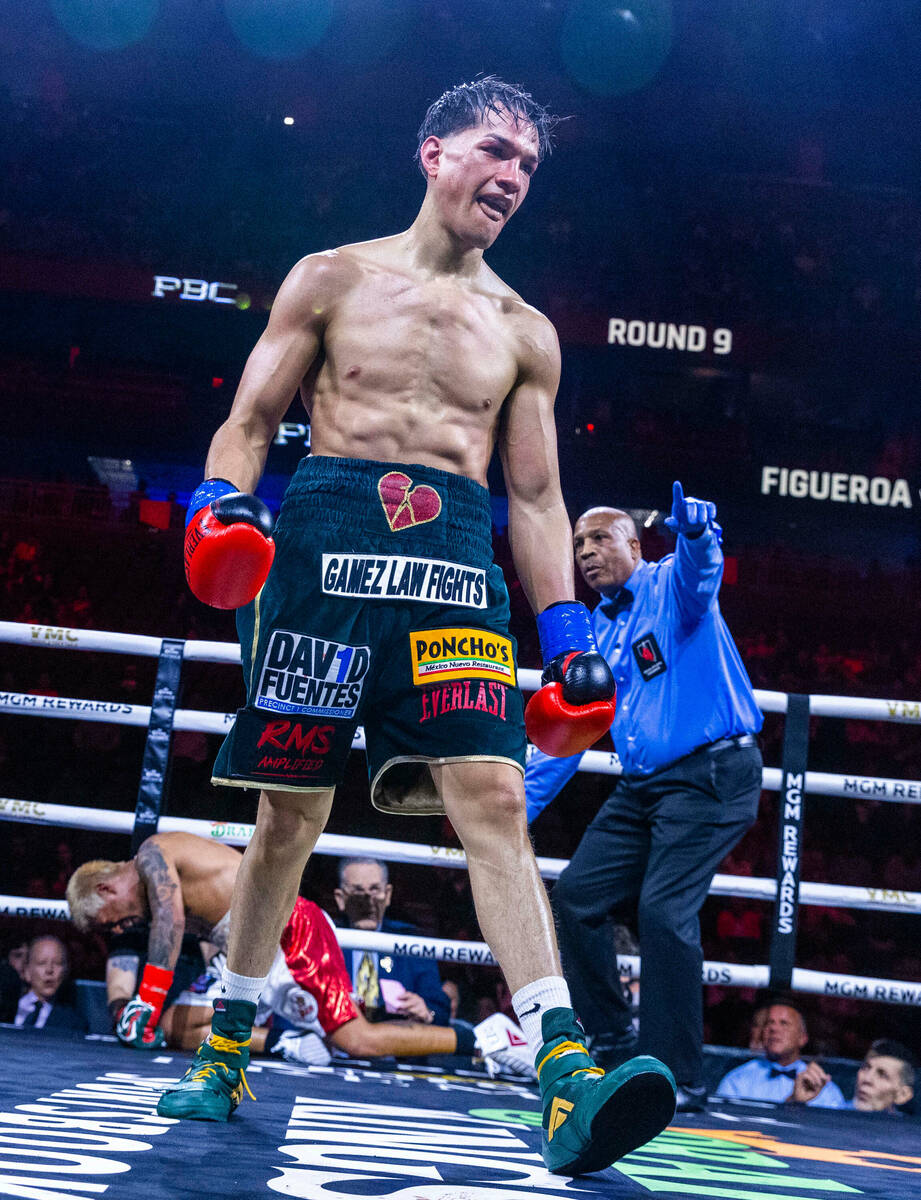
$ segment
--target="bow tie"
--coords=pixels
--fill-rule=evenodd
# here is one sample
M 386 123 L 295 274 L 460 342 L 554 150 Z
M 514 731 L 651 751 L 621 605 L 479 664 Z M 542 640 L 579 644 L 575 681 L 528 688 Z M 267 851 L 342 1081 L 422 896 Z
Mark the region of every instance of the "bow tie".
M 626 588 L 621 588 L 614 596 L 603 600 L 599 606 L 602 613 L 613 621 L 620 612 L 632 607 L 634 599 L 633 592 Z
M 772 1065 L 769 1072 L 769 1078 L 772 1079 L 781 1076 L 795 1081 L 797 1070 L 795 1066 L 784 1068 Z

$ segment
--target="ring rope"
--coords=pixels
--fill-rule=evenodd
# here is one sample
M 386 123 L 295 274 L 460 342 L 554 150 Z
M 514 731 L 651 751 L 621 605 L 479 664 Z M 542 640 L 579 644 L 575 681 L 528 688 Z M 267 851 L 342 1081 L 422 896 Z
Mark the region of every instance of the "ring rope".
M 313 853 L 331 856 L 385 858 L 392 862 L 466 869 L 467 859 L 462 849 L 324 833 L 318 840 Z M 118 833 L 132 834 L 134 813 L 0 798 L 0 820 Z M 800 886 L 800 902 L 807 905 L 850 908 L 870 911 L 921 914 L 921 892 L 804 882 Z M 252 824 L 163 816 L 158 825 L 159 832 L 188 832 L 209 840 L 232 845 L 247 845 L 256 827 Z M 777 880 L 769 878 L 716 874 L 708 894 L 743 897 L 771 902 L 776 898 Z M 537 861 L 542 878 L 556 880 L 568 864 L 566 859 L 539 857 Z
M 164 646 L 162 638 L 0 621 L 0 643 L 111 652 L 160 657 Z M 0 692 L 0 712 L 119 723 L 140 726 L 150 725 L 150 706 Z M 921 984 L 821 972 L 792 967 L 792 987 L 798 991 L 921 1006 Z M 135 825 L 133 814 L 0 798 L 0 819 L 131 833 Z M 446 961 L 495 963 L 486 944 L 417 937 L 405 943 L 396 937 L 372 932 L 342 930 L 343 948 L 374 949 Z M 319 853 L 342 855 L 357 852 L 398 861 L 465 867 L 467 859 L 460 850 L 323 834 L 316 847 Z M 921 893 L 800 882 L 799 896 L 801 903 L 902 912 L 919 912 Z M 900 780 L 806 772 L 802 791 L 833 796 L 863 796 L 903 803 L 921 803 L 921 781 Z M 819 695 L 808 697 L 807 711 L 814 715 L 921 724 L 921 702 Z M 702 980 L 706 984 L 760 988 L 771 982 L 770 966 L 704 962 Z M 164 831 L 182 829 L 241 845 L 251 838 L 254 826 L 164 817 L 157 826 Z M 770 900 L 777 896 L 778 880 L 716 875 L 710 893 Z M 0 914 L 64 919 L 69 915 L 65 901 L 0 896 Z M 182 660 L 240 665 L 239 645 L 193 640 L 182 643 Z M 231 727 L 235 715 L 176 709 L 174 729 L 223 734 Z M 580 759 L 579 770 L 616 775 L 622 771 L 617 754 L 589 751 Z M 755 690 L 755 697 L 763 712 L 787 713 L 790 699 L 787 693 Z M 537 861 L 544 877 L 556 878 L 566 865 L 565 860 L 541 859 Z M 520 669 L 518 681 L 525 691 L 540 687 L 539 671 Z M 764 768 L 763 788 L 776 791 L 781 789 L 782 770 Z M 639 958 L 628 956 L 617 959 L 622 972 L 638 976 Z M 357 728 L 352 748 L 364 748 L 364 730 Z
M 382 954 L 404 955 L 427 960 L 457 964 L 495 966 L 496 961 L 486 943 L 338 928 L 335 933 L 342 949 L 372 950 Z M 831 973 L 793 968 L 793 986 L 796 991 L 839 997 L 865 999 L 897 1005 L 921 1006 L 921 985 L 896 980 Z M 761 989 L 768 985 L 770 969 L 766 966 L 707 961 L 702 964 L 702 984 Z M 70 916 L 64 900 L 38 899 L 0 895 L 0 914 L 63 920 Z M 640 979 L 641 960 L 639 956 L 618 956 L 618 966 L 622 975 Z
M 162 639 L 150 636 L 98 631 L 4 621 L 0 621 L 0 642 L 58 649 L 101 651 L 159 657 Z M 877 720 L 921 725 L 921 700 L 859 698 L 833 695 L 812 695 L 810 699 L 810 713 L 816 716 Z M 189 639 L 184 646 L 183 660 L 240 665 L 241 653 L 238 644 Z M 756 701 L 763 712 L 784 713 L 787 707 L 787 693 L 755 688 Z M 520 686 L 526 691 L 533 691 L 540 687 L 540 671 L 523 667 L 518 673 Z
M 84 720 L 147 727 L 150 716 L 150 706 L 13 692 L 0 692 L 0 711 L 14 715 Z M 811 771 L 806 774 L 804 790 L 810 794 L 837 797 L 863 797 L 898 803 L 921 804 L 921 781 L 849 775 Z M 225 735 L 235 721 L 235 714 L 195 710 L 176 709 L 173 726 L 175 730 Z M 622 769 L 617 753 L 589 750 L 583 754 L 577 770 L 596 774 L 619 775 Z M 781 789 L 782 773 L 779 768 L 764 767 L 762 771 L 762 789 L 776 792 Z M 365 749 L 364 729 L 359 726 L 353 738 L 352 749 Z M 534 749 L 529 746 L 529 757 Z

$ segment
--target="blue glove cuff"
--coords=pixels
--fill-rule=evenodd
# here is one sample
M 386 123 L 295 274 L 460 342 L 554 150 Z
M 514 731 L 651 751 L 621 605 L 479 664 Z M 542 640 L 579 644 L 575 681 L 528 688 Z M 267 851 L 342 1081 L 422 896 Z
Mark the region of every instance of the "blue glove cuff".
M 185 523 L 186 528 L 198 511 L 210 504 L 219 497 L 239 491 L 237 487 L 227 480 L 219 478 L 212 478 L 201 483 L 192 494 L 186 513 Z
M 562 653 L 569 651 L 598 650 L 588 608 L 580 602 L 557 602 L 544 610 L 536 617 L 543 662 L 547 663 Z

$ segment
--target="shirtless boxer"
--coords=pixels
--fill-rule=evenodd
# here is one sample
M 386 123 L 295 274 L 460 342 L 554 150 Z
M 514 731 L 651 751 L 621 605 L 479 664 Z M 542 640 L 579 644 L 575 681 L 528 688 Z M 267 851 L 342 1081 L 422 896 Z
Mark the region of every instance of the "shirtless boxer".
M 364 723 L 373 804 L 387 812 L 446 812 L 466 850 L 479 923 L 513 994 L 513 1005 L 535 1056 L 544 1106 L 542 1148 L 548 1167 L 569 1174 L 601 1169 L 658 1133 L 674 1114 L 674 1081 L 664 1064 L 642 1057 L 605 1076 L 588 1056 L 561 972 L 552 919 L 527 832 L 522 778 L 526 743 L 504 580 L 492 560 L 487 464 L 498 448 L 508 493 L 509 531 L 517 574 L 538 617 L 547 683 L 528 705 L 531 738 L 569 754 L 592 743 L 612 721 L 613 678 L 594 644 L 588 611 L 574 602 L 570 528 L 559 485 L 553 408 L 561 363 L 555 329 L 486 266 L 482 256 L 523 202 L 539 162 L 549 152 L 550 117 L 529 95 L 489 77 L 448 91 L 427 111 L 416 156 L 426 182 L 425 197 L 413 225 L 401 234 L 307 256 L 295 265 L 276 297 L 267 328 L 250 356 L 228 418 L 213 437 L 203 482 L 190 502 L 186 538 L 186 577 L 200 600 L 238 610 L 247 698 L 213 768 L 216 783 L 261 789 L 256 825 L 235 884 L 224 998 L 216 1001 L 212 1030 L 183 1079 L 160 1099 L 160 1115 L 225 1121 L 239 1101 L 256 1006 L 306 861 L 327 820 L 358 722 Z M 292 477 L 273 535 L 271 514 L 253 494 L 280 421 L 298 388 L 311 418 L 312 452 Z
M 226 953 L 231 899 L 242 856 L 233 848 L 188 833 L 160 833 L 145 840 L 131 861 L 92 860 L 76 870 L 68 883 L 67 897 L 74 922 L 80 930 L 119 933 L 140 922 L 150 923 L 146 961 L 139 987 L 135 962 L 116 956 L 109 959 L 106 979 L 109 1004 L 119 1041 L 137 1049 L 156 1049 L 166 1042 L 181 1049 L 194 1049 L 208 1032 L 212 1011 L 202 995 L 172 985 L 184 933 L 194 935 Z M 281 1050 L 300 1061 L 324 1063 L 330 1059 L 319 1039 L 327 1038 L 337 1048 L 354 1057 L 474 1054 L 478 1049 L 473 1032 L 465 1023 L 443 1026 L 401 1021 L 369 1022 L 352 1000 L 352 986 L 332 924 L 319 907 L 299 896 L 280 939 L 261 1001 L 250 1050 L 260 1053 L 275 1048 L 281 1031 L 264 1026 L 270 1013 L 282 1017 Z M 500 1050 L 494 1056 L 499 1069 L 519 1071 L 510 1055 Z M 490 1037 L 487 1047 L 499 1045 L 497 1038 Z

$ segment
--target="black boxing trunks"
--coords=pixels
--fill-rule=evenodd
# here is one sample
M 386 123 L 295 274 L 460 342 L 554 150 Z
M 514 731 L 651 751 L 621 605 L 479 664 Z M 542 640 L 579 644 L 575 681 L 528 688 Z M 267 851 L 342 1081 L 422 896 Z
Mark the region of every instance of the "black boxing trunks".
M 523 773 L 526 746 L 522 697 L 517 685 L 516 643 L 508 634 L 509 600 L 502 572 L 492 560 L 490 499 L 486 489 L 465 477 L 419 465 L 314 456 L 303 459 L 288 487 L 275 529 L 276 556 L 266 584 L 254 601 L 236 612 L 248 700 L 216 757 L 213 783 L 272 790 L 307 791 L 332 787 L 341 780 L 358 725 L 364 725 L 372 802 L 383 811 L 426 814 L 442 812 L 427 764 L 485 760 L 512 764 Z

